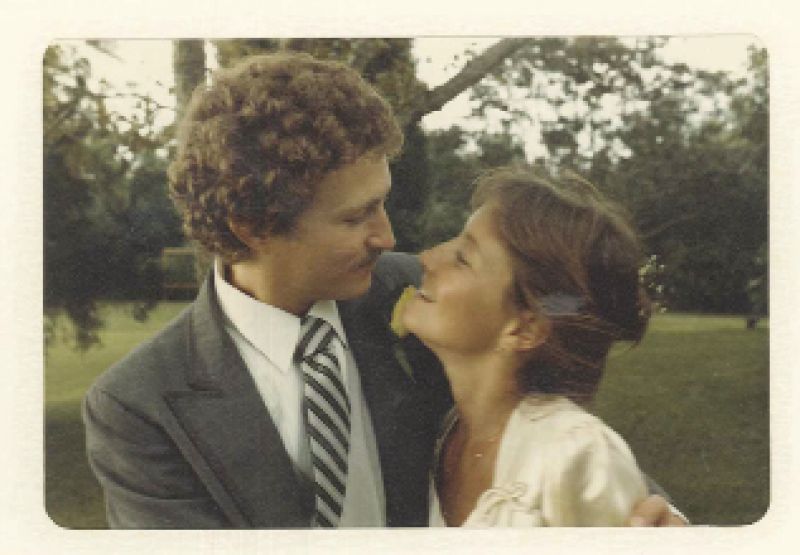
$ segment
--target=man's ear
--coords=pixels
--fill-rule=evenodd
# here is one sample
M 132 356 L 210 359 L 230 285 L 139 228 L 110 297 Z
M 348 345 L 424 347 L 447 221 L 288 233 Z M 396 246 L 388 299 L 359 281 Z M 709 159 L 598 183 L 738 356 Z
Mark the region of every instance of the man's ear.
M 552 330 L 551 322 L 547 318 L 537 317 L 531 310 L 524 310 L 519 313 L 508 325 L 501 338 L 501 344 L 505 350 L 512 352 L 523 353 L 531 352 L 547 340 Z
M 250 226 L 244 223 L 231 219 L 228 220 L 228 225 L 231 231 L 239 240 L 253 251 L 257 251 L 257 248 L 265 239 L 254 234 Z

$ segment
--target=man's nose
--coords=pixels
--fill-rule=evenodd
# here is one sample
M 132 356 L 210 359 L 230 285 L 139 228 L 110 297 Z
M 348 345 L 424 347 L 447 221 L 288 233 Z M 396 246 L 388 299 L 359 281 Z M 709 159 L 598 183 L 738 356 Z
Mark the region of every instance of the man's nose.
M 375 227 L 369 237 L 369 247 L 386 251 L 392 250 L 395 246 L 396 242 L 390 222 L 384 207 L 382 207 L 375 223 Z

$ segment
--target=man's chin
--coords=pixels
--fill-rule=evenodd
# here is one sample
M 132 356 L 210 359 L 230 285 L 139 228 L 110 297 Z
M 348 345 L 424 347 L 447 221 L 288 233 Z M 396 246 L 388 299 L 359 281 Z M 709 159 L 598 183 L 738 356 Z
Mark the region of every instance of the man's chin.
M 352 279 L 348 281 L 348 287 L 340 289 L 333 298 L 337 300 L 351 300 L 365 295 L 368 291 L 372 282 L 372 271 L 365 272 L 359 271 Z
M 371 272 L 367 278 L 361 286 L 354 290 L 354 292 L 350 298 L 355 298 L 360 297 L 364 295 L 369 291 L 372 281 L 372 277 Z

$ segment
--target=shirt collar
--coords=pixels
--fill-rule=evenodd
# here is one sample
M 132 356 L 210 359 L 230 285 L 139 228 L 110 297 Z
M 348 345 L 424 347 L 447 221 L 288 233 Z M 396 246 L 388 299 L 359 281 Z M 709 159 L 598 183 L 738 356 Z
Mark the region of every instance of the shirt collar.
M 271 305 L 258 301 L 234 287 L 224 278 L 224 264 L 218 258 L 214 264 L 214 287 L 221 309 L 229 324 L 236 330 L 254 347 L 270 360 L 280 371 L 287 371 L 291 368 L 294 351 L 299 339 L 301 318 Z M 346 349 L 346 339 L 336 303 L 332 300 L 317 301 L 309 310 L 308 314 L 323 319 L 333 327 Z

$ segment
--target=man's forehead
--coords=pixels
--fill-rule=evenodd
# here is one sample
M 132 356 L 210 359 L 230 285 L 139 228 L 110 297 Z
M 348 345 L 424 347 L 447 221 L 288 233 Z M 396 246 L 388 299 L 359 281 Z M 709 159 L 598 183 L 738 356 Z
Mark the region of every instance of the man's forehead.
M 391 178 L 386 161 L 382 158 L 364 163 L 363 159 L 334 171 L 327 175 L 319 182 L 312 206 L 336 205 L 338 207 L 355 207 L 364 205 L 386 196 L 391 188 Z

